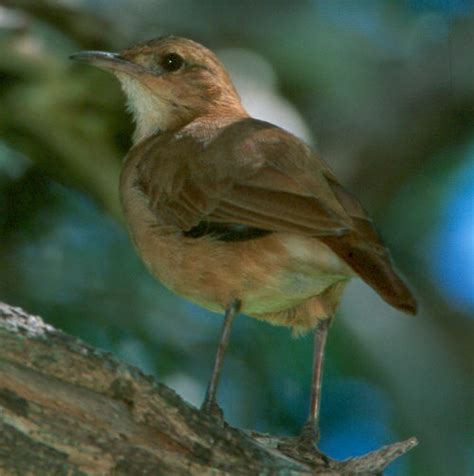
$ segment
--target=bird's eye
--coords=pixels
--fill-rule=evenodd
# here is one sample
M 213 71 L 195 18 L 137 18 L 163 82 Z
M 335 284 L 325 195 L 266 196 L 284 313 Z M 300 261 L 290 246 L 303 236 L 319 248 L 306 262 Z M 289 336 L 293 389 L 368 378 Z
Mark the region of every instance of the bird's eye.
M 175 53 L 169 53 L 162 58 L 161 65 L 163 69 L 169 72 L 171 72 L 179 70 L 184 64 L 184 59 L 179 55 Z

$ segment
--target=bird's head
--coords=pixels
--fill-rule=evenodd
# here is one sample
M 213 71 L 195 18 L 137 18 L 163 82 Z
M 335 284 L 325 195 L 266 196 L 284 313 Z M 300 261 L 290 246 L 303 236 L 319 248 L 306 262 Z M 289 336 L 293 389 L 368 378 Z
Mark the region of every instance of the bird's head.
M 119 80 L 127 97 L 128 104 L 136 122 L 134 142 L 138 142 L 160 130 L 171 130 L 179 128 L 199 117 L 214 115 L 245 115 L 239 97 L 227 72 L 222 64 L 210 50 L 189 39 L 174 37 L 165 37 L 141 43 L 117 53 L 94 51 L 79 52 L 71 56 L 72 59 L 91 64 L 114 73 Z

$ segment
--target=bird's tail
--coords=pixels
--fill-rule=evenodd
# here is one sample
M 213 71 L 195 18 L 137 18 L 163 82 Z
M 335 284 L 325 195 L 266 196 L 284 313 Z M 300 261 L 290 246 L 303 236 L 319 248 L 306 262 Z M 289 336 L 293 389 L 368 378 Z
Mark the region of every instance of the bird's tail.
M 341 237 L 319 237 L 319 239 L 332 249 L 340 257 L 368 284 L 387 302 L 394 307 L 408 314 L 417 314 L 417 303 L 412 293 L 394 269 L 390 255 L 387 249 L 382 244 L 370 242 L 365 242 L 357 238 L 353 232 Z

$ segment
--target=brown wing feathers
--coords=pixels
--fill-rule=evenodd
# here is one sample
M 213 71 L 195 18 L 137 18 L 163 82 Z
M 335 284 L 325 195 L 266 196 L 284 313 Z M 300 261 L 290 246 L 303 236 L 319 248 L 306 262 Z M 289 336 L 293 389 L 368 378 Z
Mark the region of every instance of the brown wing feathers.
M 248 119 L 226 127 L 219 137 L 199 137 L 199 129 L 194 127 L 192 136 L 183 135 L 179 138 L 162 133 L 137 146 L 134 153 L 142 155 L 139 165 L 139 186 L 149 199 L 150 206 L 165 223 L 176 225 L 186 232 L 204 222 L 239 224 L 265 230 L 290 232 L 314 236 L 326 244 L 389 303 L 404 312 L 416 314 L 416 302 L 408 289 L 393 269 L 390 257 L 370 219 L 357 199 L 343 188 L 323 161 L 311 153 L 301 141 L 282 130 L 260 121 Z

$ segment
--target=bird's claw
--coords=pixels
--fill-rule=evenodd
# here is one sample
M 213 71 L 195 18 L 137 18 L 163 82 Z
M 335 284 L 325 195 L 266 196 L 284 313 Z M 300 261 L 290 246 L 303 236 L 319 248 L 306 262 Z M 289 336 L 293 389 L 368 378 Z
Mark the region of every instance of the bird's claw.
M 316 425 L 312 422 L 307 422 L 303 427 L 300 434 L 296 437 L 292 437 L 282 438 L 277 447 L 279 451 L 294 459 L 313 466 L 330 466 L 330 459 L 318 449 L 316 445 L 319 440 L 319 432 Z
M 224 415 L 222 410 L 220 406 L 218 405 L 216 401 L 207 401 L 207 400 L 202 404 L 201 409 L 201 411 L 207 414 L 212 417 L 223 425 L 225 421 L 224 420 Z

